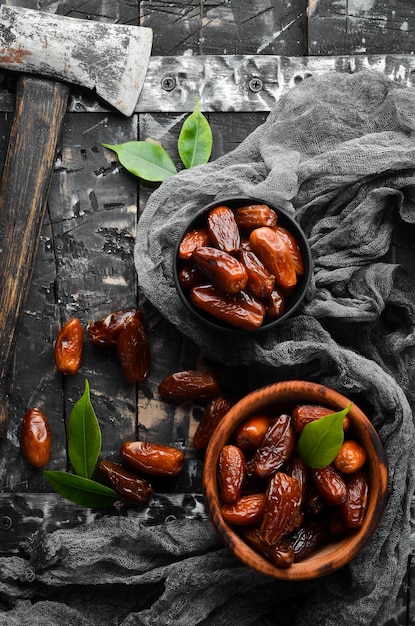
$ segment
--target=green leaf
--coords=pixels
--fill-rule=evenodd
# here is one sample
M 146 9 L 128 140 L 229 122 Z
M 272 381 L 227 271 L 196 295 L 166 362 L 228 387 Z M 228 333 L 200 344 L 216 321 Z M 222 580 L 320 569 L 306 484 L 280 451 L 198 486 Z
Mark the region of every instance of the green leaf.
M 189 168 L 207 163 L 210 157 L 212 148 L 212 134 L 210 126 L 205 116 L 200 112 L 198 99 L 194 111 L 187 118 L 183 124 L 178 141 L 178 147 L 179 155 L 185 167 Z
M 90 478 L 94 472 L 97 461 L 100 454 L 102 441 L 100 427 L 90 400 L 89 384 L 86 379 L 84 393 L 72 408 L 67 424 L 68 452 L 69 459 L 76 474 L 85 478 Z
M 348 407 L 339 412 L 330 414 L 307 424 L 304 428 L 300 436 L 298 443 L 298 448 L 301 458 L 309 467 L 316 468 L 320 468 L 325 467 L 332 462 L 340 449 L 344 439 L 343 421 L 352 406 L 352 402 Z
M 77 504 L 90 508 L 106 508 L 112 505 L 119 497 L 114 490 L 92 480 L 61 471 L 53 470 L 42 470 L 43 474 L 55 491 L 65 498 Z
M 147 141 L 132 141 L 117 145 L 103 144 L 104 147 L 114 151 L 123 167 L 136 176 L 152 182 L 161 182 L 173 175 L 177 173 L 175 165 L 169 154 L 160 145 Z

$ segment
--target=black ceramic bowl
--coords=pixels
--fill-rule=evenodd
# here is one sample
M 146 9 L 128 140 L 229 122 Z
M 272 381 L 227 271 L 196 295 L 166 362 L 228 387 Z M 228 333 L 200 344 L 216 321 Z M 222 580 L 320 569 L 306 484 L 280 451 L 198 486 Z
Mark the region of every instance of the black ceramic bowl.
M 293 217 L 283 209 L 272 205 L 262 199 L 250 197 L 224 197 L 203 207 L 189 222 L 183 230 L 177 241 L 174 254 L 173 270 L 176 289 L 186 308 L 200 321 L 211 329 L 232 334 L 255 333 L 266 331 L 281 324 L 292 315 L 304 299 L 311 280 L 313 268 L 310 246 L 304 233 Z M 181 242 L 188 231 L 206 226 L 208 213 L 216 207 L 224 205 L 233 210 L 241 207 L 253 205 L 264 205 L 268 205 L 277 215 L 277 223 L 288 231 L 294 236 L 300 250 L 304 266 L 304 273 L 298 277 L 297 283 L 290 294 L 286 296 L 284 310 L 279 316 L 274 318 L 266 316 L 262 325 L 252 329 L 246 330 L 232 324 L 227 323 L 193 305 L 189 299 L 190 291 L 182 286 L 179 279 L 179 273 L 186 262 L 179 258 L 179 250 Z

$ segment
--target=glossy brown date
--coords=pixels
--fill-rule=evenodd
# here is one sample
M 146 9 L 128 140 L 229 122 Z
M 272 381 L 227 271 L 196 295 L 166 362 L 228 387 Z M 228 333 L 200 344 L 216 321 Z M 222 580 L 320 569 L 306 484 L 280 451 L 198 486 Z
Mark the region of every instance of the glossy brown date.
M 199 247 L 205 246 L 209 245 L 210 241 L 208 230 L 205 228 L 198 228 L 187 232 L 184 236 L 179 246 L 179 251 L 178 255 L 180 259 L 186 260 L 190 260 L 194 251 Z
M 238 208 L 234 212 L 236 223 L 241 230 L 248 231 L 262 226 L 272 227 L 277 224 L 277 214 L 268 205 L 262 204 L 264 205 L 250 205 Z
M 240 246 L 240 236 L 238 227 L 233 212 L 229 207 L 222 205 L 223 206 L 218 206 L 209 211 L 207 222 L 208 233 L 213 244 L 221 250 L 230 253 L 236 252 Z
M 297 530 L 292 539 L 292 543 L 294 555 L 294 561 L 299 562 L 303 560 L 319 546 L 324 543 L 328 535 L 327 530 L 323 525 L 315 521 L 313 521 L 308 523 L 304 526 Z
M 265 509 L 260 532 L 261 539 L 266 543 L 270 545 L 275 544 L 294 528 L 300 512 L 301 502 L 301 488 L 298 481 L 290 476 L 282 472 L 277 472 L 271 478 L 269 482 L 266 497 Z
M 302 506 L 305 504 L 307 496 L 309 483 L 309 469 L 303 461 L 299 456 L 293 456 L 287 465 L 286 469 L 286 473 L 292 477 L 298 480 L 301 490 L 301 498 Z
M 269 296 L 265 301 L 266 311 L 268 318 L 274 318 L 278 317 L 284 313 L 285 307 L 285 297 L 278 289 L 274 289 Z
M 309 423 L 327 415 L 335 413 L 335 410 L 321 405 L 301 404 L 299 405 L 293 410 L 292 415 L 293 425 L 295 430 L 299 435 L 303 431 L 304 427 Z M 343 430 L 346 431 L 350 425 L 350 418 L 346 415 L 343 421 Z
M 158 387 L 160 395 L 164 400 L 171 401 L 202 400 L 211 399 L 221 394 L 221 386 L 216 376 L 210 372 L 204 372 L 196 370 L 183 370 L 169 375 L 159 383 Z
M 260 493 L 256 494 L 243 495 L 239 500 L 231 504 L 223 504 L 221 510 L 224 520 L 231 524 L 238 526 L 244 526 L 258 524 L 262 519 L 264 514 L 266 497 L 264 493 Z
M 283 414 L 276 418 L 267 431 L 261 444 L 248 464 L 248 471 L 261 478 L 267 477 L 282 467 L 285 462 L 289 460 L 293 452 L 296 442 L 295 434 L 291 424 L 291 416 Z
M 128 308 L 115 311 L 96 321 L 90 321 L 87 326 L 87 333 L 92 344 L 101 347 L 111 347 L 116 346 L 119 333 L 131 317 L 143 322 L 143 314 L 141 310 L 137 308 Z
M 267 269 L 255 254 L 254 252 L 247 250 L 241 249 L 239 253 L 239 258 L 247 270 L 248 280 L 246 286 L 246 290 L 259 300 L 265 300 L 270 297 L 274 289 L 275 283 L 275 278 Z
M 263 542 L 261 538 L 259 528 L 255 527 L 253 528 L 243 528 L 241 533 L 244 538 L 256 551 L 264 556 L 277 567 L 285 569 L 291 566 L 294 561 L 294 549 L 291 541 L 287 538 L 282 539 L 274 545 L 269 545 Z
M 180 284 L 183 289 L 189 290 L 201 284 L 205 281 L 205 277 L 198 267 L 193 264 L 189 263 L 181 268 L 178 273 L 178 279 Z
M 297 284 L 297 276 L 290 250 L 286 242 L 276 231 L 268 227 L 262 227 L 256 229 L 251 232 L 249 240 L 252 249 L 275 278 L 277 285 L 284 289 L 289 289 L 293 287 Z
M 347 497 L 347 487 L 345 481 L 332 465 L 329 465 L 320 469 L 312 468 L 310 474 L 314 484 L 318 492 L 322 498 L 327 504 L 332 506 L 339 505 L 345 502 Z
M 196 249 L 192 256 L 193 261 L 200 270 L 216 287 L 225 292 L 231 294 L 235 294 L 244 289 L 248 280 L 247 270 L 242 263 L 228 253 L 209 246 Z
M 244 454 L 237 446 L 231 445 L 225 445 L 221 451 L 219 458 L 219 472 L 218 476 L 221 498 L 225 504 L 231 504 L 240 499 L 245 481 L 246 477 L 246 464 Z
M 124 323 L 118 334 L 116 347 L 118 358 L 126 378 L 131 384 L 137 383 L 145 380 L 149 375 L 151 364 L 151 356 L 150 345 L 142 322 L 136 317 L 130 317 Z
M 247 419 L 235 430 L 235 444 L 243 450 L 254 450 L 260 446 L 271 423 L 271 418 L 267 415 L 258 414 Z
M 190 293 L 190 300 L 193 305 L 214 317 L 228 324 L 247 330 L 252 330 L 261 326 L 264 320 L 265 314 L 265 308 L 263 304 L 256 300 L 246 292 L 242 291 L 233 295 L 224 293 L 212 285 L 202 285 L 192 289 Z
M 278 225 L 273 228 L 282 238 L 286 243 L 290 251 L 296 273 L 300 276 L 304 274 L 304 264 L 301 252 L 297 242 L 293 234 L 286 229 L 279 225 Z
M 345 474 L 353 473 L 361 469 L 366 462 L 367 454 L 364 448 L 355 441 L 350 439 L 345 441 L 344 441 L 340 449 L 333 462 L 334 467 L 339 471 Z
M 172 476 L 176 475 L 181 471 L 184 461 L 184 452 L 176 448 L 164 445 L 141 441 L 129 441 L 122 444 L 120 450 L 121 456 L 133 467 L 147 474 L 162 476 Z
M 130 501 L 144 506 L 148 504 L 152 497 L 154 492 L 150 483 L 119 464 L 111 461 L 107 461 L 101 460 L 98 465 L 98 469 L 107 479 L 112 488 L 122 497 Z
M 81 365 L 83 350 L 83 329 L 80 320 L 75 317 L 67 321 L 58 332 L 54 348 L 54 356 L 56 367 L 60 373 L 68 375 L 73 375 L 77 373 Z
M 50 427 L 47 419 L 44 413 L 39 408 L 30 408 L 24 415 L 21 427 L 21 449 L 27 461 L 32 465 L 36 467 L 43 467 L 50 461 L 52 446 L 52 436 Z
M 205 450 L 214 431 L 224 416 L 231 407 L 231 403 L 227 398 L 220 396 L 210 401 L 208 405 L 206 406 L 193 437 L 193 444 L 196 449 L 201 450 Z
M 369 490 L 368 479 L 365 471 L 360 470 L 352 474 L 351 474 L 347 482 L 348 493 L 345 501 L 341 506 L 341 510 L 342 516 L 348 528 L 357 528 L 362 525 L 365 515 L 367 507 Z

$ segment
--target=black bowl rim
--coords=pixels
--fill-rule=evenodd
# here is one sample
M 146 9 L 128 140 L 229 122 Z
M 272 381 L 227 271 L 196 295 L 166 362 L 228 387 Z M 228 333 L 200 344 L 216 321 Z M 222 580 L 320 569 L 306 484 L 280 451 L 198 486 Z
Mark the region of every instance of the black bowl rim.
M 250 196 L 224 196 L 213 201 L 198 210 L 182 230 L 175 245 L 173 261 L 173 274 L 176 290 L 181 300 L 189 312 L 210 329 L 232 335 L 246 335 L 256 334 L 270 330 L 278 326 L 293 314 L 304 300 L 313 275 L 313 262 L 310 245 L 304 232 L 293 216 L 284 209 L 273 204 L 262 198 Z M 301 288 L 297 290 L 291 304 L 279 317 L 251 330 L 247 330 L 226 324 L 219 320 L 215 322 L 211 317 L 200 312 L 191 304 L 183 291 L 178 279 L 178 253 L 180 244 L 185 234 L 202 215 L 215 207 L 224 204 L 238 204 L 266 204 L 287 222 L 292 226 L 305 263 L 306 271 L 302 279 Z

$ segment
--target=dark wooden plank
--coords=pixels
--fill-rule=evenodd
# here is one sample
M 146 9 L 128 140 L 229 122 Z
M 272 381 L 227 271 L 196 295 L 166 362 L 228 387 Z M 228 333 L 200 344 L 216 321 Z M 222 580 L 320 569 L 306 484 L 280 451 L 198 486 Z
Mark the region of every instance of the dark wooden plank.
M 330 0 L 310 0 L 308 14 L 308 53 L 312 55 L 349 54 L 392 54 L 413 53 L 414 47 L 412 34 L 415 26 L 415 17 L 414 6 L 411 0 L 399 0 L 392 2 L 385 0 L 362 0 L 358 2 L 352 2 L 348 0 L 340 0 L 334 3 Z
M 197 97 L 203 111 L 210 112 L 246 113 L 270 112 L 283 94 L 310 75 L 318 75 L 329 72 L 354 72 L 364 69 L 378 71 L 405 86 L 413 86 L 415 81 L 415 55 L 409 54 L 386 54 L 294 57 L 267 55 L 219 55 L 183 57 L 151 56 L 144 86 L 136 107 L 136 113 L 151 113 L 156 112 L 177 114 L 178 120 L 181 113 L 192 112 Z M 75 113 L 111 113 L 100 102 L 96 101 L 91 93 L 76 88 L 71 90 L 68 111 Z M 13 95 L 0 81 L 0 111 L 9 112 L 13 110 Z
M 19 553 L 19 545 L 27 540 L 30 535 L 41 527 L 50 532 L 59 529 L 84 525 L 109 514 L 109 510 L 99 510 L 93 511 L 63 500 L 56 494 L 21 493 L 17 491 L 11 494 L 0 494 L 0 555 L 9 555 Z M 141 524 L 152 525 L 163 522 L 174 517 L 178 519 L 206 519 L 207 515 L 204 509 L 202 496 L 197 493 L 165 493 L 159 490 L 153 497 L 148 507 L 144 508 L 131 506 L 127 509 L 120 509 L 119 514 L 131 518 L 137 519 Z
M 181 0 L 167 3 L 159 0 L 145 0 L 140 3 L 141 25 L 154 28 L 154 46 L 153 53 L 157 55 L 240 54 L 273 54 L 300 55 L 304 53 L 304 23 L 307 4 L 306 0 L 294 0 L 288 3 L 282 3 L 275 0 L 256 0 L 251 2 L 211 0 Z

